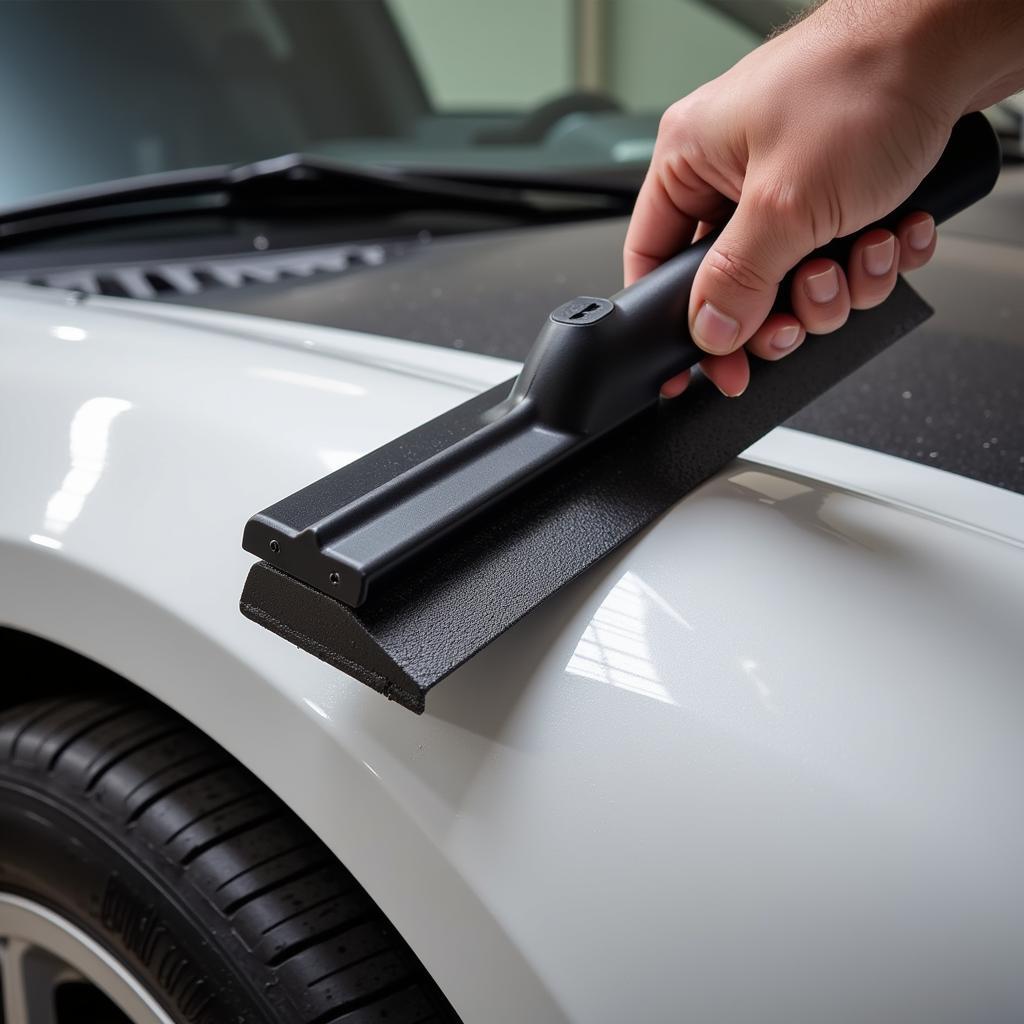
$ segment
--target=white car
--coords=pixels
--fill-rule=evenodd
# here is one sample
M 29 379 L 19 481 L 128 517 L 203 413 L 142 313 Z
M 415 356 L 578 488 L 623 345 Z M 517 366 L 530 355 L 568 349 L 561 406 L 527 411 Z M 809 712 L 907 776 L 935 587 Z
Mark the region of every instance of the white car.
M 274 150 L 193 161 L 200 173 L 160 155 L 173 144 L 175 108 L 160 122 L 181 52 L 160 51 L 171 27 L 187 38 L 190 4 L 4 5 L 0 38 L 31 46 L 61 38 L 71 61 L 84 7 L 146 87 L 127 97 L 97 154 L 59 196 L 34 196 L 27 176 L 0 198 L 0 983 L 6 1024 L 410 1024 L 417 1022 L 1006 1022 L 1024 1017 L 1024 350 L 1021 347 L 1021 169 L 1008 167 L 995 194 L 944 232 L 935 264 L 914 279 L 939 312 L 932 322 L 701 485 L 644 534 L 557 595 L 436 688 L 418 717 L 239 614 L 237 599 L 252 559 L 239 545 L 253 512 L 514 374 L 546 311 L 577 292 L 615 291 L 625 214 L 643 159 L 609 163 L 649 120 L 597 108 L 557 115 L 554 133 L 582 132 L 593 144 L 541 163 L 528 118 L 489 113 L 488 172 L 466 163 L 414 177 L 338 165 L 330 147 L 414 153 L 419 131 L 446 140 L 473 120 L 467 111 L 396 130 L 393 139 L 336 139 L 307 157 L 254 163 Z M 270 53 L 277 76 L 305 45 L 308 87 L 319 41 L 301 34 L 349 18 L 376 46 L 404 40 L 383 4 L 242 3 L 209 7 L 269 119 L 294 95 L 257 72 Z M 501 171 L 501 151 L 517 147 L 521 168 Z M 111 137 L 131 140 L 111 172 Z M 230 97 L 210 93 L 206 125 Z

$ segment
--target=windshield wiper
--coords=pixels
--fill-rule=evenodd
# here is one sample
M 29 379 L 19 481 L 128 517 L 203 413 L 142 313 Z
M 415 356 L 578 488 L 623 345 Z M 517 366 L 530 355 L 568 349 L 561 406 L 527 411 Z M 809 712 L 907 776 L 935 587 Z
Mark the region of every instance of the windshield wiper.
M 624 175 L 575 173 L 483 172 L 416 170 L 351 165 L 328 158 L 299 154 L 290 154 L 242 165 L 223 165 L 165 172 L 91 185 L 38 198 L 22 204 L 0 208 L 0 248 L 40 234 L 61 233 L 115 222 L 206 212 L 233 214 L 273 213 L 355 215 L 412 210 L 474 211 L 548 220 L 559 212 L 591 210 L 595 215 L 629 211 L 639 183 Z

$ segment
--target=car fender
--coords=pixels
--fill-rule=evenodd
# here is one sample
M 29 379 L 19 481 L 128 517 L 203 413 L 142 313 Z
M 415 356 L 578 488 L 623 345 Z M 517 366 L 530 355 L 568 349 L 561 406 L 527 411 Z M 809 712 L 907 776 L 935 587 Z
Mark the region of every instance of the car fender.
M 251 559 L 238 545 L 248 515 L 510 374 L 510 364 L 350 333 L 113 299 L 79 301 L 60 292 L 0 285 L 0 421 L 6 499 L 0 512 L 0 622 L 57 641 L 126 677 L 193 721 L 264 781 L 317 832 L 388 914 L 467 1022 L 653 1019 L 780 1020 L 975 1019 L 982 993 L 996 1018 L 1024 1007 L 1019 951 L 1024 941 L 1022 773 L 1024 498 L 927 468 L 778 430 L 442 684 L 418 718 L 242 618 L 236 604 Z

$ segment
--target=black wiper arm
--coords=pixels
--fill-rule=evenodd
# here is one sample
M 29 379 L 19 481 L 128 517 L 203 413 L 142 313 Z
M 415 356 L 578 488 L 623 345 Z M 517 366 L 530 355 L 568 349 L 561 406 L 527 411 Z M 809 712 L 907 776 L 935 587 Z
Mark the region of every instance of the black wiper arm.
M 22 204 L 0 208 L 0 247 L 40 233 L 62 232 L 105 223 L 186 212 L 260 210 L 290 202 L 312 210 L 324 205 L 336 212 L 339 207 L 362 213 L 376 201 L 393 210 L 435 208 L 521 214 L 550 210 L 550 204 L 537 203 L 537 192 L 547 192 L 564 197 L 569 191 L 588 198 L 594 205 L 616 209 L 630 200 L 629 189 L 582 181 L 574 186 L 568 178 L 451 173 L 351 165 L 328 158 L 299 154 L 291 154 L 240 165 L 222 165 L 165 172 L 87 186 L 46 196 Z

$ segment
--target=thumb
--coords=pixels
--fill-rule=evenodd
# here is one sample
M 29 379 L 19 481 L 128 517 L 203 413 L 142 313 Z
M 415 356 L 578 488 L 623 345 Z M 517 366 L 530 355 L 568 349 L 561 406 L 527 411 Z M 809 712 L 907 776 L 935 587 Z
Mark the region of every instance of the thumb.
M 785 212 L 775 211 L 748 186 L 744 191 L 735 212 L 704 259 L 697 273 L 691 293 L 689 315 L 692 336 L 699 347 L 712 354 L 721 355 L 734 351 L 751 338 L 770 312 L 782 280 L 813 248 L 813 224 L 803 225 L 800 216 L 792 210 Z

